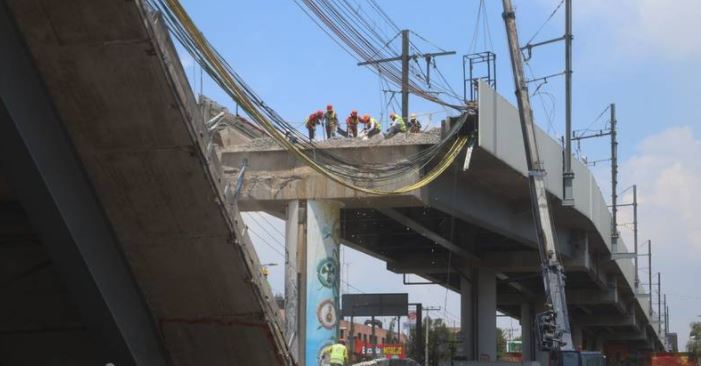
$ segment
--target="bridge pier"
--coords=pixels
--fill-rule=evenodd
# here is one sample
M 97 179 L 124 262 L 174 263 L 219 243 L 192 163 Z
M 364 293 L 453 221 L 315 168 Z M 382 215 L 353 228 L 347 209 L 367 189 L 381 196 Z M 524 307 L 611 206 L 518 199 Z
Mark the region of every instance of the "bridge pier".
M 461 332 L 463 336 L 463 355 L 467 361 L 479 360 L 484 361 L 496 361 L 496 316 L 497 302 L 496 296 L 497 290 L 496 273 L 492 270 L 485 268 L 480 268 L 473 271 L 472 279 L 461 278 Z
M 521 303 L 521 316 L 520 320 L 522 345 L 522 356 L 524 361 L 535 361 L 534 351 L 535 349 L 533 330 L 533 322 L 534 318 L 533 309 L 533 305 L 529 303 Z
M 285 290 L 285 336 L 294 357 L 300 365 L 314 364 L 319 357 L 323 348 L 336 342 L 338 338 L 340 273 L 339 258 L 340 236 L 339 236 L 341 204 L 331 201 L 294 200 L 289 203 L 287 209 L 286 237 Z

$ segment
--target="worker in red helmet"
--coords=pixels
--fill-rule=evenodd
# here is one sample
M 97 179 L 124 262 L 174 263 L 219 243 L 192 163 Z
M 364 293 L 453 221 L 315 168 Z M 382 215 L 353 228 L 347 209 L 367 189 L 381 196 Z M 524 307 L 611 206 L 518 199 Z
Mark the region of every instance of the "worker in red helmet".
M 366 114 L 359 119 L 363 124 L 363 129 L 360 134 L 365 138 L 370 138 L 380 132 L 380 127 L 379 122 L 368 114 Z
M 305 120 L 305 126 L 308 130 L 308 135 L 310 141 L 314 140 L 317 125 L 321 123 L 321 120 L 323 116 L 323 111 L 318 111 L 309 115 Z
M 357 127 L 359 122 L 359 118 L 357 110 L 353 110 L 350 115 L 346 120 L 347 127 L 348 137 L 353 137 L 353 138 L 357 137 L 358 133 Z
M 338 120 L 336 112 L 334 110 L 333 105 L 329 104 L 327 107 L 326 113 L 324 115 L 324 119 L 326 130 L 326 134 L 327 138 L 336 138 L 336 132 L 338 124 Z

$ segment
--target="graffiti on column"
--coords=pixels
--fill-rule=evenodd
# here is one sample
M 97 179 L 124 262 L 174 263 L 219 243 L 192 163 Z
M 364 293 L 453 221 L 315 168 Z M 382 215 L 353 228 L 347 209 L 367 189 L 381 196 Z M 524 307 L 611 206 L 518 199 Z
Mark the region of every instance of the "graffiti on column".
M 307 365 L 323 365 L 321 358 L 322 350 L 337 341 L 338 333 L 340 268 L 339 263 L 339 224 L 340 208 L 338 204 L 326 202 L 309 201 L 307 212 L 307 274 L 306 359 Z

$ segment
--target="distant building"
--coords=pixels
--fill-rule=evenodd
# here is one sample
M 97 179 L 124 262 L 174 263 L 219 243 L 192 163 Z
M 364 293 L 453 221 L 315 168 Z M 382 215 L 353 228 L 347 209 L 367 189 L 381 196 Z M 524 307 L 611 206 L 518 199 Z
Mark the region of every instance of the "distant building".
M 355 339 L 358 339 L 364 342 L 372 344 L 399 343 L 404 344 L 408 341 L 406 335 L 400 333 L 399 342 L 397 342 L 397 337 L 396 330 L 389 334 L 388 330 L 379 327 L 375 327 L 375 334 L 376 340 L 373 340 L 372 335 L 372 327 L 364 324 L 354 323 L 353 328 L 353 334 Z M 350 330 L 350 322 L 345 320 L 341 320 L 339 325 L 340 331 L 340 338 L 348 341 L 350 338 L 349 334 Z
M 666 333 L 667 341 L 668 346 L 669 344 L 670 352 L 679 352 L 678 347 L 678 338 L 677 333 Z

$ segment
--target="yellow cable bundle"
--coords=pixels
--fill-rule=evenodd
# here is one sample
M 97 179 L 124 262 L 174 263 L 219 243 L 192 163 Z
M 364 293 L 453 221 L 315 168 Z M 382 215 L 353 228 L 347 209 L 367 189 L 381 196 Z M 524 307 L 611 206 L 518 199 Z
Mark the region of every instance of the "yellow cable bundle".
M 359 186 L 345 180 L 320 165 L 308 156 L 298 147 L 292 143 L 283 135 L 276 128 L 265 116 L 260 113 L 254 104 L 248 98 L 244 97 L 239 87 L 217 58 L 202 35 L 184 9 L 177 0 L 166 0 L 169 7 L 195 44 L 198 50 L 202 53 L 204 58 L 210 63 L 220 77 L 227 88 L 236 96 L 235 101 L 247 111 L 264 129 L 272 137 L 283 147 L 293 153 L 320 174 L 342 185 L 361 192 L 377 195 L 394 195 L 406 193 L 424 187 L 433 181 L 450 167 L 469 140 L 468 136 L 461 136 L 457 138 L 441 161 L 429 171 L 426 175 L 416 182 L 393 190 L 387 191 Z

